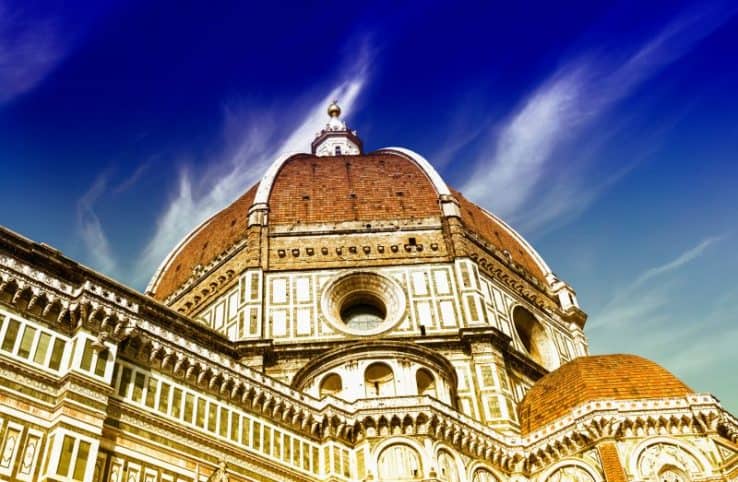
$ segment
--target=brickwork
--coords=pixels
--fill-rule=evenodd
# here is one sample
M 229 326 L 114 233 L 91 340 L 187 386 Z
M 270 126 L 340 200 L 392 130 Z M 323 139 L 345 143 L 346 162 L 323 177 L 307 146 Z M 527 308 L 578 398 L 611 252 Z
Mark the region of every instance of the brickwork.
M 655 363 L 635 355 L 617 354 L 583 357 L 578 358 L 543 377 L 529 390 L 519 407 L 522 433 L 529 433 L 568 413 L 575 407 L 583 403 L 598 400 L 619 400 L 681 397 L 693 392 L 692 390 L 666 370 Z
M 274 182 L 269 200 L 270 210 L 270 224 L 324 223 L 357 220 L 371 222 L 375 220 L 420 218 L 440 215 L 438 195 L 428 177 L 411 161 L 396 155 L 382 154 L 378 155 L 325 157 L 297 156 L 284 165 Z
M 609 482 L 627 482 L 627 477 L 620 461 L 616 446 L 614 442 L 602 442 L 598 447 L 600 458 L 606 481 Z

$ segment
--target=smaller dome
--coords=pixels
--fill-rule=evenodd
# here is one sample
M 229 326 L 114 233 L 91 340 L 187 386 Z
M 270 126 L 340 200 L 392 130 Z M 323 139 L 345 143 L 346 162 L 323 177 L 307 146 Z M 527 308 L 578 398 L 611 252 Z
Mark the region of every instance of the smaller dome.
M 577 358 L 539 379 L 527 393 L 519 406 L 520 423 L 523 434 L 529 433 L 567 414 L 578 405 L 595 400 L 611 400 L 658 399 L 684 396 L 694 392 L 690 388 L 668 371 L 656 363 L 636 355 L 624 354 L 613 354 Z

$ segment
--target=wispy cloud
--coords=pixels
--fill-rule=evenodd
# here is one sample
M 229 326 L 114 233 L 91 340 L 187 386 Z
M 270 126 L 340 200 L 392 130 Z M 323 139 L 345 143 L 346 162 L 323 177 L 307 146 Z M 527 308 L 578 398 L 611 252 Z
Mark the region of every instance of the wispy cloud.
M 676 270 L 699 257 L 711 246 L 722 239 L 722 236 L 706 238 L 694 247 L 684 252 L 670 262 L 664 264 L 647 270 L 638 277 L 630 287 L 631 291 L 639 288 L 652 279 Z
M 21 9 L 12 9 L 4 2 L 0 0 L 0 103 L 6 102 L 30 90 L 40 82 L 58 62 L 64 54 L 64 47 L 58 32 L 58 28 L 53 19 L 34 18 L 25 14 Z
M 653 322 L 663 315 L 658 311 L 667 304 L 671 298 L 669 291 L 673 282 L 668 276 L 684 267 L 705 253 L 707 249 L 721 240 L 724 236 L 712 236 L 704 239 L 693 247 L 683 252 L 673 259 L 663 264 L 647 269 L 640 274 L 626 287 L 615 292 L 614 296 L 598 313 L 594 314 L 588 325 L 591 330 L 602 326 L 622 328 L 627 325 L 640 325 L 649 321 Z M 655 278 L 662 278 L 656 283 Z
M 462 191 L 475 201 L 529 230 L 538 229 L 562 216 L 580 212 L 633 166 L 629 164 L 622 170 L 594 182 L 586 177 L 591 172 L 583 167 L 594 155 L 577 160 L 572 158 L 565 148 L 592 140 L 580 138 L 619 101 L 630 95 L 645 81 L 690 50 L 695 44 L 722 24 L 734 13 L 721 11 L 708 11 L 698 14 L 687 14 L 675 21 L 621 62 L 614 64 L 592 54 L 581 56 L 567 63 L 525 99 L 519 108 L 502 127 L 484 152 L 494 152 L 492 158 L 484 154 L 477 160 L 475 169 Z
M 141 164 L 127 177 L 118 183 L 112 190 L 112 194 L 119 194 L 124 192 L 128 190 L 134 186 L 142 177 L 151 166 L 151 162 L 148 161 Z
M 97 177 L 90 188 L 79 200 L 77 204 L 77 215 L 80 237 L 84 243 L 92 265 L 97 269 L 107 274 L 111 274 L 117 265 L 108 240 L 99 218 L 94 209 L 94 205 L 100 197 L 104 194 L 108 184 L 109 172 L 106 171 Z
M 196 174 L 186 167 L 180 172 L 177 192 L 158 220 L 156 229 L 144 251 L 136 271 L 134 285 L 143 286 L 155 269 L 174 246 L 190 231 L 216 212 L 224 208 L 257 181 L 271 163 L 279 154 L 293 152 L 306 152 L 316 132 L 326 123 L 325 107 L 334 99 L 339 99 L 344 113 L 350 113 L 367 81 L 373 52 L 365 46 L 354 64 L 345 70 L 346 74 L 329 93 L 308 108 L 297 126 L 285 126 L 269 120 L 275 117 L 273 113 L 263 111 L 257 116 L 251 114 L 245 119 L 240 119 L 230 111 L 226 112 L 226 132 L 238 134 L 238 142 L 225 153 L 209 161 L 209 172 Z M 291 127 L 291 134 L 283 141 L 273 141 Z M 281 115 L 279 121 L 288 120 L 291 116 Z

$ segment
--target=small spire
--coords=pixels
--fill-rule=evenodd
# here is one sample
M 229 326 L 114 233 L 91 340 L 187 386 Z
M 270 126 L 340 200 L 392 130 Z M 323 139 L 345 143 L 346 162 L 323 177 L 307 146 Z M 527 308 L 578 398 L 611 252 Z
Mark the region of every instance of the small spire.
M 341 109 L 338 104 L 338 100 L 334 100 L 328 107 L 327 111 L 329 116 L 332 118 L 337 118 L 339 117 L 341 113 Z

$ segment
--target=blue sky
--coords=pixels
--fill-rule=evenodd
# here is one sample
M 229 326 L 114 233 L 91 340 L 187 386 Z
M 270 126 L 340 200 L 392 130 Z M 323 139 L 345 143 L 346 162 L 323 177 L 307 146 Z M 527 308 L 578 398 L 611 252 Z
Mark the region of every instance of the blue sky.
M 278 152 L 306 150 L 314 132 L 324 123 L 326 103 L 337 96 L 350 125 L 358 130 L 368 150 L 391 145 L 407 146 L 425 155 L 454 187 L 513 224 L 534 244 L 557 274 L 576 288 L 581 306 L 591 315 L 586 329 L 593 353 L 632 352 L 658 361 L 699 391 L 712 391 L 734 413 L 738 412 L 738 231 L 738 14 L 731 2 L 581 2 L 499 3 L 307 2 L 279 8 L 242 2 L 0 2 L 0 188 L 5 204 L 0 223 L 141 290 L 162 258 L 187 231 L 252 185 Z

